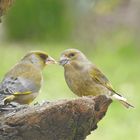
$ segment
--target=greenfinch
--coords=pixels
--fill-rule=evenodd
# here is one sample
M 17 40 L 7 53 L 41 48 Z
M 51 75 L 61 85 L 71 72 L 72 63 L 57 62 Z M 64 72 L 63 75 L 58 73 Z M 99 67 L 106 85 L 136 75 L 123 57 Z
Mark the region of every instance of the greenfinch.
M 103 94 L 112 99 L 116 99 L 117 100 L 125 106 L 126 108 L 133 107 L 133 106 L 126 101 L 126 99 L 115 91 L 107 78 L 94 64 L 92 64 L 82 52 L 76 49 L 68 49 L 63 52 L 62 52 L 59 63 L 64 67 L 64 73 L 66 82 L 69 87 L 76 95 L 81 96 L 85 96 L 92 95 L 94 96 Z
M 7 104 L 11 102 L 16 102 L 20 104 L 28 104 L 32 102 L 37 96 L 41 87 L 42 81 L 43 80 L 42 75 L 42 71 L 43 69 L 46 65 L 56 63 L 56 61 L 46 53 L 41 51 L 33 51 L 28 53 L 5 75 L 1 83 L 0 84 L 0 95 L 1 101 L 3 98 L 4 104 Z

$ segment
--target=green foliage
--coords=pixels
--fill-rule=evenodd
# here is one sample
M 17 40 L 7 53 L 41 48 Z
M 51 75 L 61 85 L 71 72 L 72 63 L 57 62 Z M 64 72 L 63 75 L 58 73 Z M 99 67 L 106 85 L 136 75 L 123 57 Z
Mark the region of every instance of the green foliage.
M 67 5 L 65 0 L 57 1 L 59 0 L 38 0 L 40 1 L 32 0 L 16 0 L 15 2 L 9 11 L 6 18 L 6 23 L 5 23 L 7 31 L 8 34 L 10 39 L 19 40 L 46 40 L 48 41 L 53 40 L 57 41 L 66 39 L 68 36 L 71 28 L 70 19 L 70 15 L 68 11 L 67 10 Z

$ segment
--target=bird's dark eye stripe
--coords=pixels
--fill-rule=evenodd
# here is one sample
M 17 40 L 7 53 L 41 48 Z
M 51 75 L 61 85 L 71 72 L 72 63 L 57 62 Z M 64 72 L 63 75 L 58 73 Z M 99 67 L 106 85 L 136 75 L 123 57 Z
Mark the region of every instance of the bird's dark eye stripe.
M 39 54 L 40 57 L 44 60 L 46 60 L 47 56 L 48 55 L 43 54 Z

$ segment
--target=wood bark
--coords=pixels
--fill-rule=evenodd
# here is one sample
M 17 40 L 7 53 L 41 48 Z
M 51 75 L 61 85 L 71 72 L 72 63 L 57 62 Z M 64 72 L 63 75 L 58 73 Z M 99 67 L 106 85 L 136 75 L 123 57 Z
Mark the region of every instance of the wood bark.
M 99 95 L 101 96 L 91 97 L 91 96 L 76 98 L 78 99 L 68 100 L 61 100 L 54 102 L 44 102 L 44 103 L 31 106 L 23 106 L 9 109 L 8 111 L 1 111 L 0 120 L 0 140 L 84 140 L 91 132 L 97 128 L 97 124 L 104 116 L 112 100 L 103 95 Z

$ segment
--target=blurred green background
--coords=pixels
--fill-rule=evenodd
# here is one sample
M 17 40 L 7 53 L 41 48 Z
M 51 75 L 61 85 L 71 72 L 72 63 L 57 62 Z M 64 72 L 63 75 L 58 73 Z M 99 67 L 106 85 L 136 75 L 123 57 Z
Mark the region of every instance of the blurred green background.
M 57 0 L 42 0 L 38 1 L 30 0 L 16 0 L 3 19 L 3 23 L 0 24 L 0 62 L 1 66 L 0 73 L 0 80 L 3 76 L 26 52 L 33 50 L 43 50 L 48 52 L 52 56 L 58 60 L 61 52 L 68 48 L 77 48 L 84 52 L 91 61 L 95 63 L 107 75 L 115 89 L 129 100 L 135 107 L 135 109 L 128 110 L 124 108 L 117 102 L 112 103 L 105 117 L 98 125 L 98 129 L 88 136 L 86 140 L 125 140 L 123 139 L 132 140 L 140 140 L 140 125 L 139 121 L 140 115 L 140 82 L 139 78 L 140 68 L 140 20 L 139 16 L 140 10 L 140 0 L 70 0 L 72 1 L 64 0 L 59 1 Z M 54 101 L 60 99 L 66 99 L 77 98 L 68 88 L 65 82 L 63 74 L 63 68 L 58 65 L 50 65 L 43 71 L 44 79 L 44 83 L 40 94 L 36 100 L 40 102 L 44 100 L 49 100 Z

